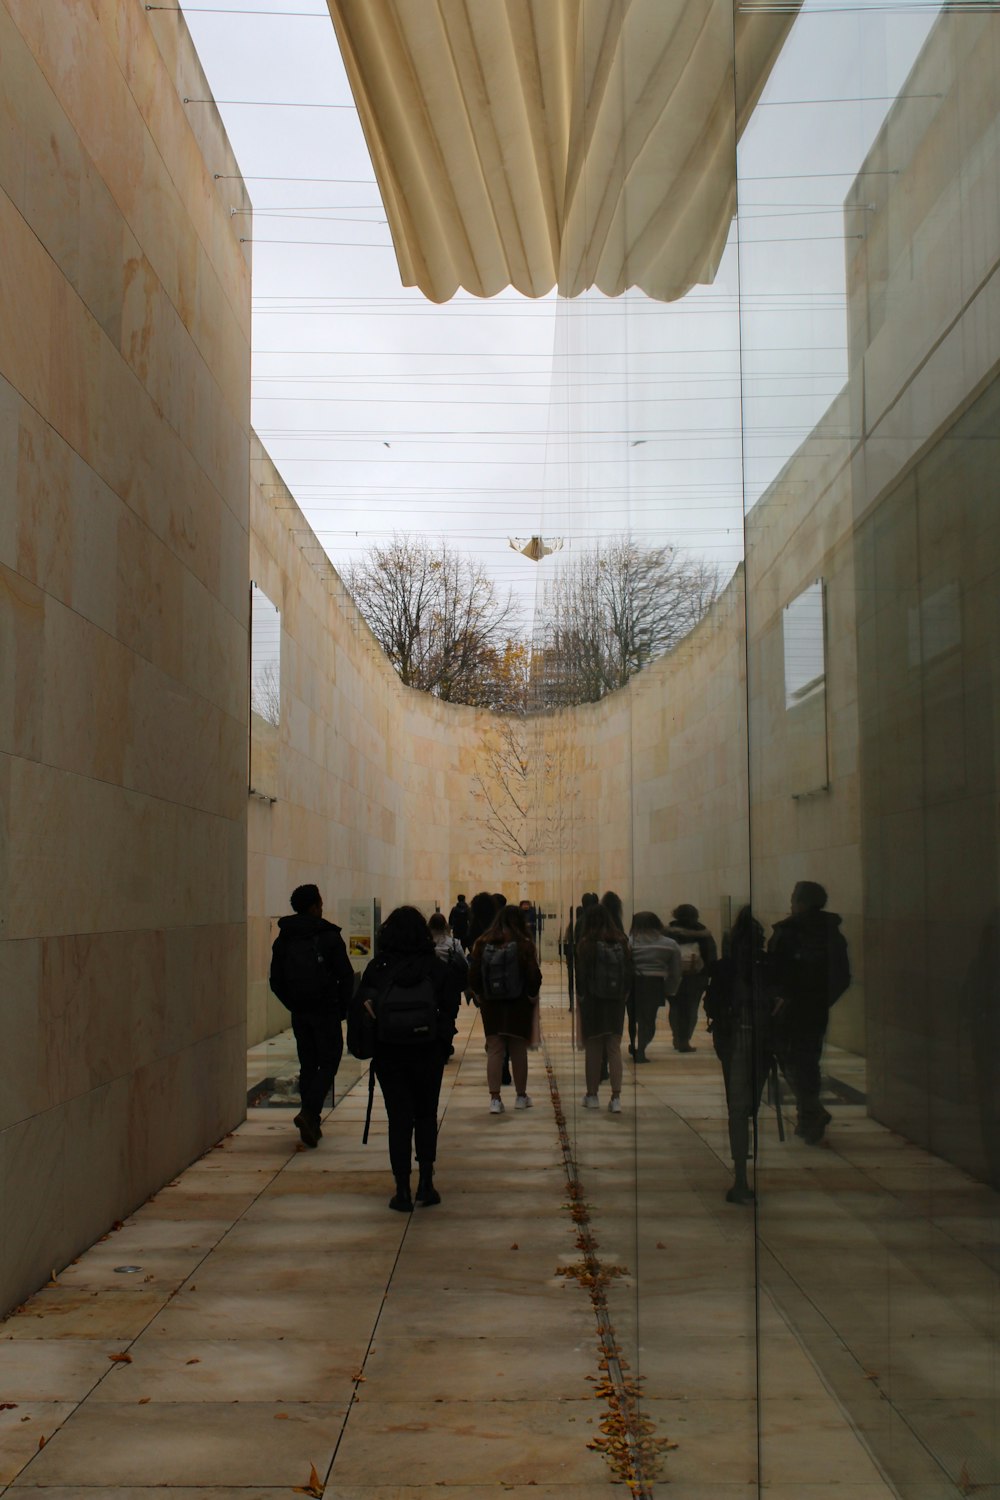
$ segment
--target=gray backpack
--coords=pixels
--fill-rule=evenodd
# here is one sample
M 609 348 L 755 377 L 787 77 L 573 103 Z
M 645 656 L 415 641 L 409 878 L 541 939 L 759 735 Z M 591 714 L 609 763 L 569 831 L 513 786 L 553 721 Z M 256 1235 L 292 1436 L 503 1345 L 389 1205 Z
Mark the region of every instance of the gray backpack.
M 487 944 L 484 949 L 481 968 L 483 995 L 489 1001 L 508 1001 L 520 998 L 525 990 L 517 944 L 512 941 L 505 944 Z

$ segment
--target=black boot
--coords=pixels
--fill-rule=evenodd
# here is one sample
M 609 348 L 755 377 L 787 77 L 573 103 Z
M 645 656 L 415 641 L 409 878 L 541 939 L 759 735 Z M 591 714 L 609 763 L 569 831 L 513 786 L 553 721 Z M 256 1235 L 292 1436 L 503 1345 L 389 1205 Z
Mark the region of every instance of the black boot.
M 409 1176 L 404 1177 L 396 1177 L 396 1192 L 389 1202 L 389 1208 L 400 1212 L 410 1213 L 413 1209 L 413 1201 L 411 1195 Z
M 418 1185 L 415 1196 L 415 1201 L 424 1206 L 432 1206 L 441 1203 L 441 1197 L 433 1184 L 433 1165 L 420 1166 Z

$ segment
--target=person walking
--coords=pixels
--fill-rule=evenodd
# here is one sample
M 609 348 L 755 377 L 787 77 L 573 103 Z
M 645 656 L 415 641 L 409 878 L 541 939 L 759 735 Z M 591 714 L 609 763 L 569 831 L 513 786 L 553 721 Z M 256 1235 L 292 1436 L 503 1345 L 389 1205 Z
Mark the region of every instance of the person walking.
M 471 916 L 471 909 L 464 894 L 459 893 L 455 904 L 451 910 L 448 919 L 448 924 L 454 937 L 465 950 L 468 946 L 467 941 Z
M 751 1154 L 750 1124 L 757 1119 L 764 1086 L 772 1065 L 771 1010 L 765 971 L 766 959 L 763 927 L 753 917 L 749 906 L 742 907 L 723 941 L 723 955 L 712 969 L 703 1001 L 715 1052 L 722 1067 L 727 1104 L 729 1140 L 735 1179 L 725 1195 L 728 1203 L 751 1204 L 755 1196 L 747 1176 L 747 1161 Z
M 537 1044 L 539 1032 L 538 997 L 542 979 L 535 946 L 527 932 L 521 910 L 508 905 L 497 913 L 491 926 L 476 940 L 470 959 L 469 984 L 479 1006 L 486 1038 L 487 1072 L 491 1114 L 503 1114 L 504 1108 L 500 1093 L 504 1057 L 507 1052 L 516 1093 L 515 1109 L 529 1109 L 533 1103 L 527 1092 L 528 1044 Z
M 409 1213 L 415 1204 L 411 1193 L 412 1156 L 415 1149 L 419 1172 L 415 1201 L 426 1208 L 442 1201 L 433 1179 L 437 1150 L 437 1112 L 443 1072 L 455 1031 L 455 1020 L 461 1000 L 462 979 L 458 969 L 437 956 L 427 922 L 416 908 L 402 905 L 389 914 L 376 936 L 376 954 L 365 970 L 354 1002 L 371 1020 L 372 1066 L 386 1106 L 390 1164 L 396 1186 L 389 1209 Z
M 820 1063 L 830 1009 L 850 985 L 851 977 L 847 944 L 840 930 L 841 916 L 825 910 L 828 898 L 825 888 L 816 882 L 798 881 L 792 892 L 789 916 L 774 925 L 768 948 L 771 984 L 776 997 L 773 1011 L 774 1045 L 779 1067 L 795 1094 L 798 1116 L 795 1133 L 809 1144 L 819 1144 L 832 1117 L 820 1103 L 821 1078 Z
M 322 1135 L 321 1116 L 326 1094 L 332 1089 L 343 1052 L 342 1024 L 354 986 L 354 972 L 339 927 L 323 918 L 323 898 L 315 884 L 297 886 L 290 899 L 292 914 L 278 918 L 279 933 L 272 946 L 269 983 L 274 994 L 290 1010 L 299 1061 L 300 1109 L 293 1122 L 304 1145 L 315 1149 Z
M 611 1091 L 608 1112 L 620 1113 L 623 1070 L 621 1040 L 632 977 L 632 963 L 628 940 L 604 904 L 597 903 L 585 908 L 576 954 L 578 1035 L 584 1046 L 586 1091 L 583 1101 L 584 1108 L 598 1108 L 602 1069 L 606 1061 Z
M 655 1035 L 657 1012 L 679 989 L 682 969 L 681 952 L 676 941 L 667 934 L 659 917 L 650 910 L 633 915 L 630 933 L 630 943 L 634 973 L 632 990 L 628 1002 L 629 1053 L 637 1064 L 649 1062 L 645 1051 Z
M 669 1002 L 669 1017 L 674 1049 L 682 1053 L 691 1053 L 697 1049 L 690 1042 L 697 1023 L 699 1009 L 711 968 L 717 958 L 716 942 L 705 925 L 700 922 L 698 909 L 692 904 L 681 904 L 673 910 L 671 923 L 666 928 L 667 935 L 677 942 L 681 950 L 682 972 L 680 984 L 675 995 Z

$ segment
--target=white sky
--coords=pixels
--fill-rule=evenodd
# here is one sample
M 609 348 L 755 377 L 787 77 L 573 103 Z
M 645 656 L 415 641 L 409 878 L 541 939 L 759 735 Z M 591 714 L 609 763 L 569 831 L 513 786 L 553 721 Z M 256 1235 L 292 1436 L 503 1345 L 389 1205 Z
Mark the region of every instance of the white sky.
M 514 584 L 527 609 L 552 560 L 537 566 L 510 551 L 507 539 L 542 532 L 580 546 L 625 530 L 712 557 L 728 576 L 742 555 L 743 513 L 815 424 L 846 378 L 842 201 L 937 12 L 937 6 L 846 5 L 838 12 L 821 0 L 798 19 L 740 146 L 740 253 L 733 233 L 716 283 L 668 306 L 641 297 L 528 300 L 512 293 L 484 302 L 461 294 L 443 308 L 402 287 L 375 182 L 328 15 L 320 0 L 230 0 L 215 8 L 196 0 L 183 9 L 254 203 L 253 423 L 336 566 L 397 530 L 439 536 L 483 559 L 501 585 Z

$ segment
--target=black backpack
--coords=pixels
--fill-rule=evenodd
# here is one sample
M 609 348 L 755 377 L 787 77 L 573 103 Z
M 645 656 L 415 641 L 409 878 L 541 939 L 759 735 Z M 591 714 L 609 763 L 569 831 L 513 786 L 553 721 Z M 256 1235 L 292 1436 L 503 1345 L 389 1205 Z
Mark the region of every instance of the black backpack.
M 288 1009 L 325 1009 L 331 1000 L 330 970 L 326 963 L 319 935 L 290 934 L 283 942 L 280 963 L 280 975 L 283 994 L 279 997 Z
M 595 943 L 593 972 L 589 991 L 594 999 L 610 1001 L 624 1000 L 627 992 L 625 954 L 622 943 L 599 940 Z
M 437 996 L 431 977 L 426 975 L 414 985 L 405 987 L 396 982 L 397 968 L 390 972 L 386 984 L 372 999 L 377 1039 L 380 1044 L 395 1045 L 411 1045 L 435 1040 L 439 1034 Z
M 517 944 L 512 941 L 505 944 L 487 944 L 484 949 L 481 967 L 481 977 L 484 998 L 491 1001 L 509 1001 L 521 998 L 525 990 Z

